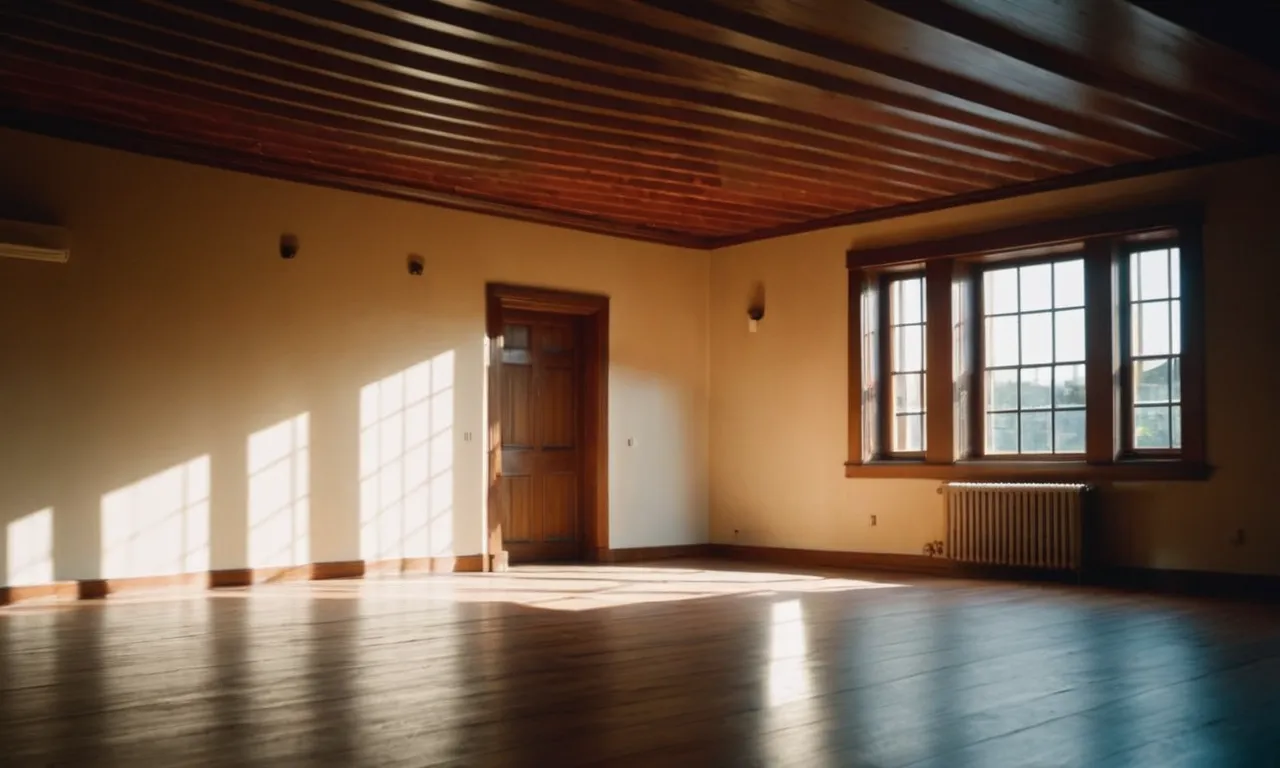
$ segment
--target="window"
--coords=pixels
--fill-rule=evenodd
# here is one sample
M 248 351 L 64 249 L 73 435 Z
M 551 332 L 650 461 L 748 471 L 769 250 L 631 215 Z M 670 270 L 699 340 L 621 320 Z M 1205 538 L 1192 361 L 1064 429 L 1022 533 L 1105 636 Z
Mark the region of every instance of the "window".
M 925 279 L 921 277 L 895 278 L 888 283 L 889 333 L 889 395 L 891 423 L 889 427 L 891 451 L 894 455 L 919 454 L 925 450 L 925 329 Z
M 1199 241 L 1200 211 L 1177 207 L 1051 223 L 919 244 L 849 252 L 851 357 L 850 408 L 850 476 L 961 479 L 1175 479 L 1205 477 Z
M 1130 329 L 1126 339 L 1129 350 L 1127 372 L 1129 382 L 1126 388 L 1129 416 L 1130 450 L 1134 452 L 1175 450 L 1181 448 L 1181 353 L 1180 248 L 1176 247 L 1135 250 L 1128 258 L 1128 321 Z
M 984 428 L 984 454 L 1032 454 L 1085 454 L 1085 329 L 1084 262 L 1081 257 L 1034 265 L 991 268 L 983 272 Z

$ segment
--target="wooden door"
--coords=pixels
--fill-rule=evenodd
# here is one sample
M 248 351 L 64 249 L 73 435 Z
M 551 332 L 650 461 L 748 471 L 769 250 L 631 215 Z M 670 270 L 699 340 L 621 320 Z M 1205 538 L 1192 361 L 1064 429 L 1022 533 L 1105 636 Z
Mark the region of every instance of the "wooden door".
M 507 310 L 503 314 L 503 339 L 501 374 L 501 475 L 503 544 L 511 562 L 560 561 L 581 559 L 583 530 L 580 512 L 582 503 L 581 322 L 577 316 Z

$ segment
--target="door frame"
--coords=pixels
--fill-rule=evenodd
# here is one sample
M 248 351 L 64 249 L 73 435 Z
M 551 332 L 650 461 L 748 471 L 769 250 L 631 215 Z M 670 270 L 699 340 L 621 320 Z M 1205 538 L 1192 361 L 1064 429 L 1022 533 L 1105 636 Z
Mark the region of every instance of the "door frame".
M 598 562 L 606 555 L 609 545 L 608 446 L 609 296 L 493 282 L 486 284 L 486 333 L 488 345 L 488 421 L 486 432 L 488 463 L 488 498 L 486 507 L 488 544 L 485 570 L 504 571 L 507 567 L 507 554 L 503 546 L 501 523 L 505 501 L 501 492 L 501 360 L 504 310 L 573 315 L 583 318 L 582 390 L 582 502 L 579 512 L 583 528 L 581 557 L 584 561 Z

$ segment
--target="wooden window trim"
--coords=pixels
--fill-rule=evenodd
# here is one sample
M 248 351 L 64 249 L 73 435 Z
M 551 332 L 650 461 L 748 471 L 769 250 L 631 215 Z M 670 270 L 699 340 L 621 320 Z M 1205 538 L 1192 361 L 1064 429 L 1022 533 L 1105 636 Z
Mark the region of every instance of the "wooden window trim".
M 1040 223 L 916 244 L 849 251 L 849 455 L 846 477 L 952 480 L 1109 482 L 1159 480 L 1201 480 L 1211 476 L 1205 449 L 1202 209 L 1199 205 L 1177 205 Z M 1012 259 L 1031 261 L 1062 259 L 1073 251 L 1085 258 L 1086 322 L 1086 447 L 1084 455 L 1032 457 L 982 457 L 983 424 L 980 291 L 981 265 Z M 1123 424 L 1128 417 L 1125 385 L 1121 313 L 1128 311 L 1120 264 L 1136 241 L 1157 242 L 1175 238 L 1181 251 L 1182 317 L 1182 450 L 1170 455 L 1126 452 Z M 864 300 L 877 291 L 880 317 L 886 314 L 885 278 L 913 268 L 923 268 L 926 278 L 926 451 L 924 456 L 892 457 L 883 452 L 885 398 L 884 373 L 878 370 L 875 392 L 869 392 L 863 381 Z M 874 408 L 875 417 L 868 420 L 863 407 Z M 962 328 L 960 339 L 955 339 L 957 321 Z
M 929 284 L 927 274 L 921 270 L 891 272 L 880 274 L 877 280 L 878 299 L 877 308 L 879 334 L 877 338 L 877 352 L 879 356 L 876 423 L 879 431 L 878 454 L 880 459 L 902 461 L 925 461 L 931 436 L 925 433 L 925 451 L 895 451 L 892 446 L 892 431 L 896 414 L 893 399 L 893 353 L 892 298 L 891 287 L 895 282 L 906 279 L 925 278 L 925 289 L 927 293 Z M 931 367 L 928 356 L 933 341 L 929 336 L 931 326 L 927 322 L 927 308 L 928 298 L 926 294 L 921 310 L 924 315 L 925 323 L 923 340 L 925 351 L 924 367 L 926 371 Z M 930 425 L 928 395 L 929 378 L 926 374 L 925 381 L 926 390 L 921 394 L 924 400 L 924 426 L 927 431 Z

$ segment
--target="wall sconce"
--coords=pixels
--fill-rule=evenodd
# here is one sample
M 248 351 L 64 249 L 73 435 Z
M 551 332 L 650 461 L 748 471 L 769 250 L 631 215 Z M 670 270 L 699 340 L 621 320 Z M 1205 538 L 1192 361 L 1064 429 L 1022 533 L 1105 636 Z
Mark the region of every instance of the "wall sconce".
M 287 233 L 281 236 L 279 244 L 279 252 L 282 259 L 289 260 L 295 257 L 299 248 L 299 244 L 297 236 L 293 234 Z
M 765 311 L 765 291 L 762 283 L 758 282 L 754 285 L 747 311 L 749 321 L 747 330 L 751 333 L 757 333 L 759 322 L 764 317 Z

